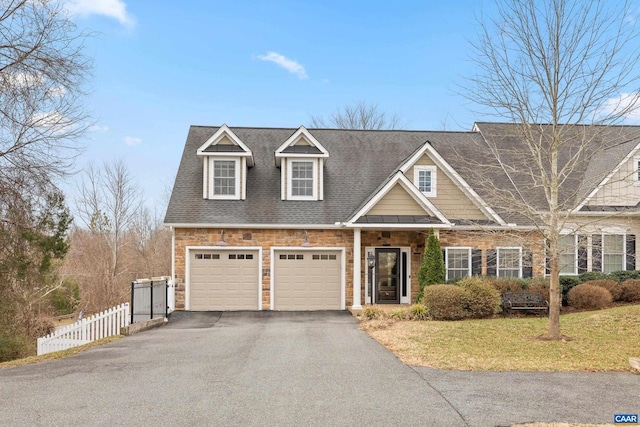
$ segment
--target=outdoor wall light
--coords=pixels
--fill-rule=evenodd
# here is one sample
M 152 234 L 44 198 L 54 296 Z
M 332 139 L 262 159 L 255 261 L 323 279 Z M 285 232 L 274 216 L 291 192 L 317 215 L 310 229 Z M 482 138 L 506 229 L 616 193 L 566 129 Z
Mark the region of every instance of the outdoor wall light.
M 371 270 L 375 265 L 375 257 L 373 253 L 369 253 L 367 257 L 368 265 L 368 266 Z
M 224 234 L 224 230 L 223 229 L 220 235 L 220 240 L 217 242 L 216 243 L 217 246 L 226 246 L 227 244 Z
M 305 229 L 303 239 L 303 243 L 300 245 L 303 247 L 310 247 L 312 246 L 309 241 L 309 236 L 307 231 Z

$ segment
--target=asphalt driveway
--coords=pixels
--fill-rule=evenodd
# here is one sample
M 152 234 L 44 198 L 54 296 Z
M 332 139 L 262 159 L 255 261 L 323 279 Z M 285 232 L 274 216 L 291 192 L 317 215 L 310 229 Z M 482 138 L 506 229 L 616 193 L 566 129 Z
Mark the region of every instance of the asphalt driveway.
M 612 423 L 614 413 L 640 413 L 640 376 L 631 374 L 581 374 L 449 372 L 407 366 L 358 328 L 357 321 L 346 313 L 328 312 L 296 313 L 256 312 L 252 313 L 174 313 L 168 326 L 122 339 L 65 359 L 0 370 L 0 424 L 9 426 L 142 425 L 214 426 L 239 425 L 333 425 L 490 426 L 532 421 Z

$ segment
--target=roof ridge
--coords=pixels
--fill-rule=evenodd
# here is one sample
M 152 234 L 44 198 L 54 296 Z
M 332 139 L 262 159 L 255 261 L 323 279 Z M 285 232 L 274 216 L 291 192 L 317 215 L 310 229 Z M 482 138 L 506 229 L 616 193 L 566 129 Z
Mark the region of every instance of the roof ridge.
M 332 128 L 309 128 L 305 127 L 308 131 L 315 130 L 342 131 L 343 132 L 380 132 L 425 133 L 459 134 L 476 134 L 479 132 L 464 130 L 440 130 L 406 129 L 354 129 Z M 260 126 L 256 127 L 248 126 L 234 126 L 226 125 L 231 129 L 269 130 L 296 130 L 300 127 L 268 127 Z M 219 128 L 223 125 L 195 125 L 193 124 L 189 127 L 196 128 Z

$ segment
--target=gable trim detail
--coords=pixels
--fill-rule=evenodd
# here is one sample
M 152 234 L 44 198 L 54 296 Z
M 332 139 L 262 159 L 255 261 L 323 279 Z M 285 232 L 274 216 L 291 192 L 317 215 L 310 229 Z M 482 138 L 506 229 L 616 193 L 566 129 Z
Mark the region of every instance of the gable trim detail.
M 406 192 L 424 209 L 426 213 L 439 219 L 445 225 L 450 227 L 452 225 L 444 215 L 417 189 L 401 171 L 398 171 L 361 209 L 346 222 L 346 225 L 351 226 L 355 225 L 356 221 L 366 214 L 397 184 L 401 185 Z M 357 225 L 362 227 L 362 224 Z
M 423 146 L 410 157 L 399 169 L 404 175 L 414 166 L 423 155 L 427 154 L 433 161 L 458 187 L 488 218 L 493 220 L 503 226 L 507 224 L 475 191 L 435 149 L 428 140 Z
M 329 158 L 329 153 L 326 149 L 304 126 L 300 126 L 292 135 L 277 148 L 275 152 L 276 166 L 280 166 L 282 158 L 289 157 L 323 158 Z M 312 146 L 318 149 L 321 153 L 287 153 L 283 151 L 288 148 L 295 145 L 302 137 Z
M 640 149 L 640 142 L 618 163 L 614 169 L 610 171 L 604 179 L 596 186 L 572 212 L 573 213 L 580 213 L 579 211 L 603 188 L 622 167 L 635 156 L 637 156 Z
M 225 124 L 224 124 L 197 149 L 197 156 L 214 156 L 218 155 L 242 157 L 249 157 L 248 162 L 248 166 L 254 166 L 253 154 L 247 145 L 243 143 L 231 129 Z M 228 152 L 210 152 L 204 151 L 209 147 L 218 145 L 217 144 L 221 141 L 224 136 L 228 137 L 233 143 L 242 149 L 242 151 Z

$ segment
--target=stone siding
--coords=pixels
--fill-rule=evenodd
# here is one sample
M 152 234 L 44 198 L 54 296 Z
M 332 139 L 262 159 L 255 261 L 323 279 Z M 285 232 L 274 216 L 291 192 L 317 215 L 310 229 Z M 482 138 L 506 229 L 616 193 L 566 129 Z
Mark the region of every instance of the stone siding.
M 271 264 L 270 251 L 272 247 L 301 247 L 305 234 L 304 230 L 254 229 L 224 229 L 224 236 L 228 246 L 262 247 L 262 297 L 263 309 L 267 310 L 270 308 L 271 286 L 270 268 Z M 216 242 L 220 241 L 222 229 L 196 228 L 192 229 L 175 228 L 175 265 L 176 309 L 185 309 L 185 259 L 187 246 L 216 246 Z M 353 305 L 353 231 L 345 229 L 339 230 L 308 230 L 309 243 L 314 247 L 328 247 L 345 248 L 346 267 L 345 294 L 346 307 Z

